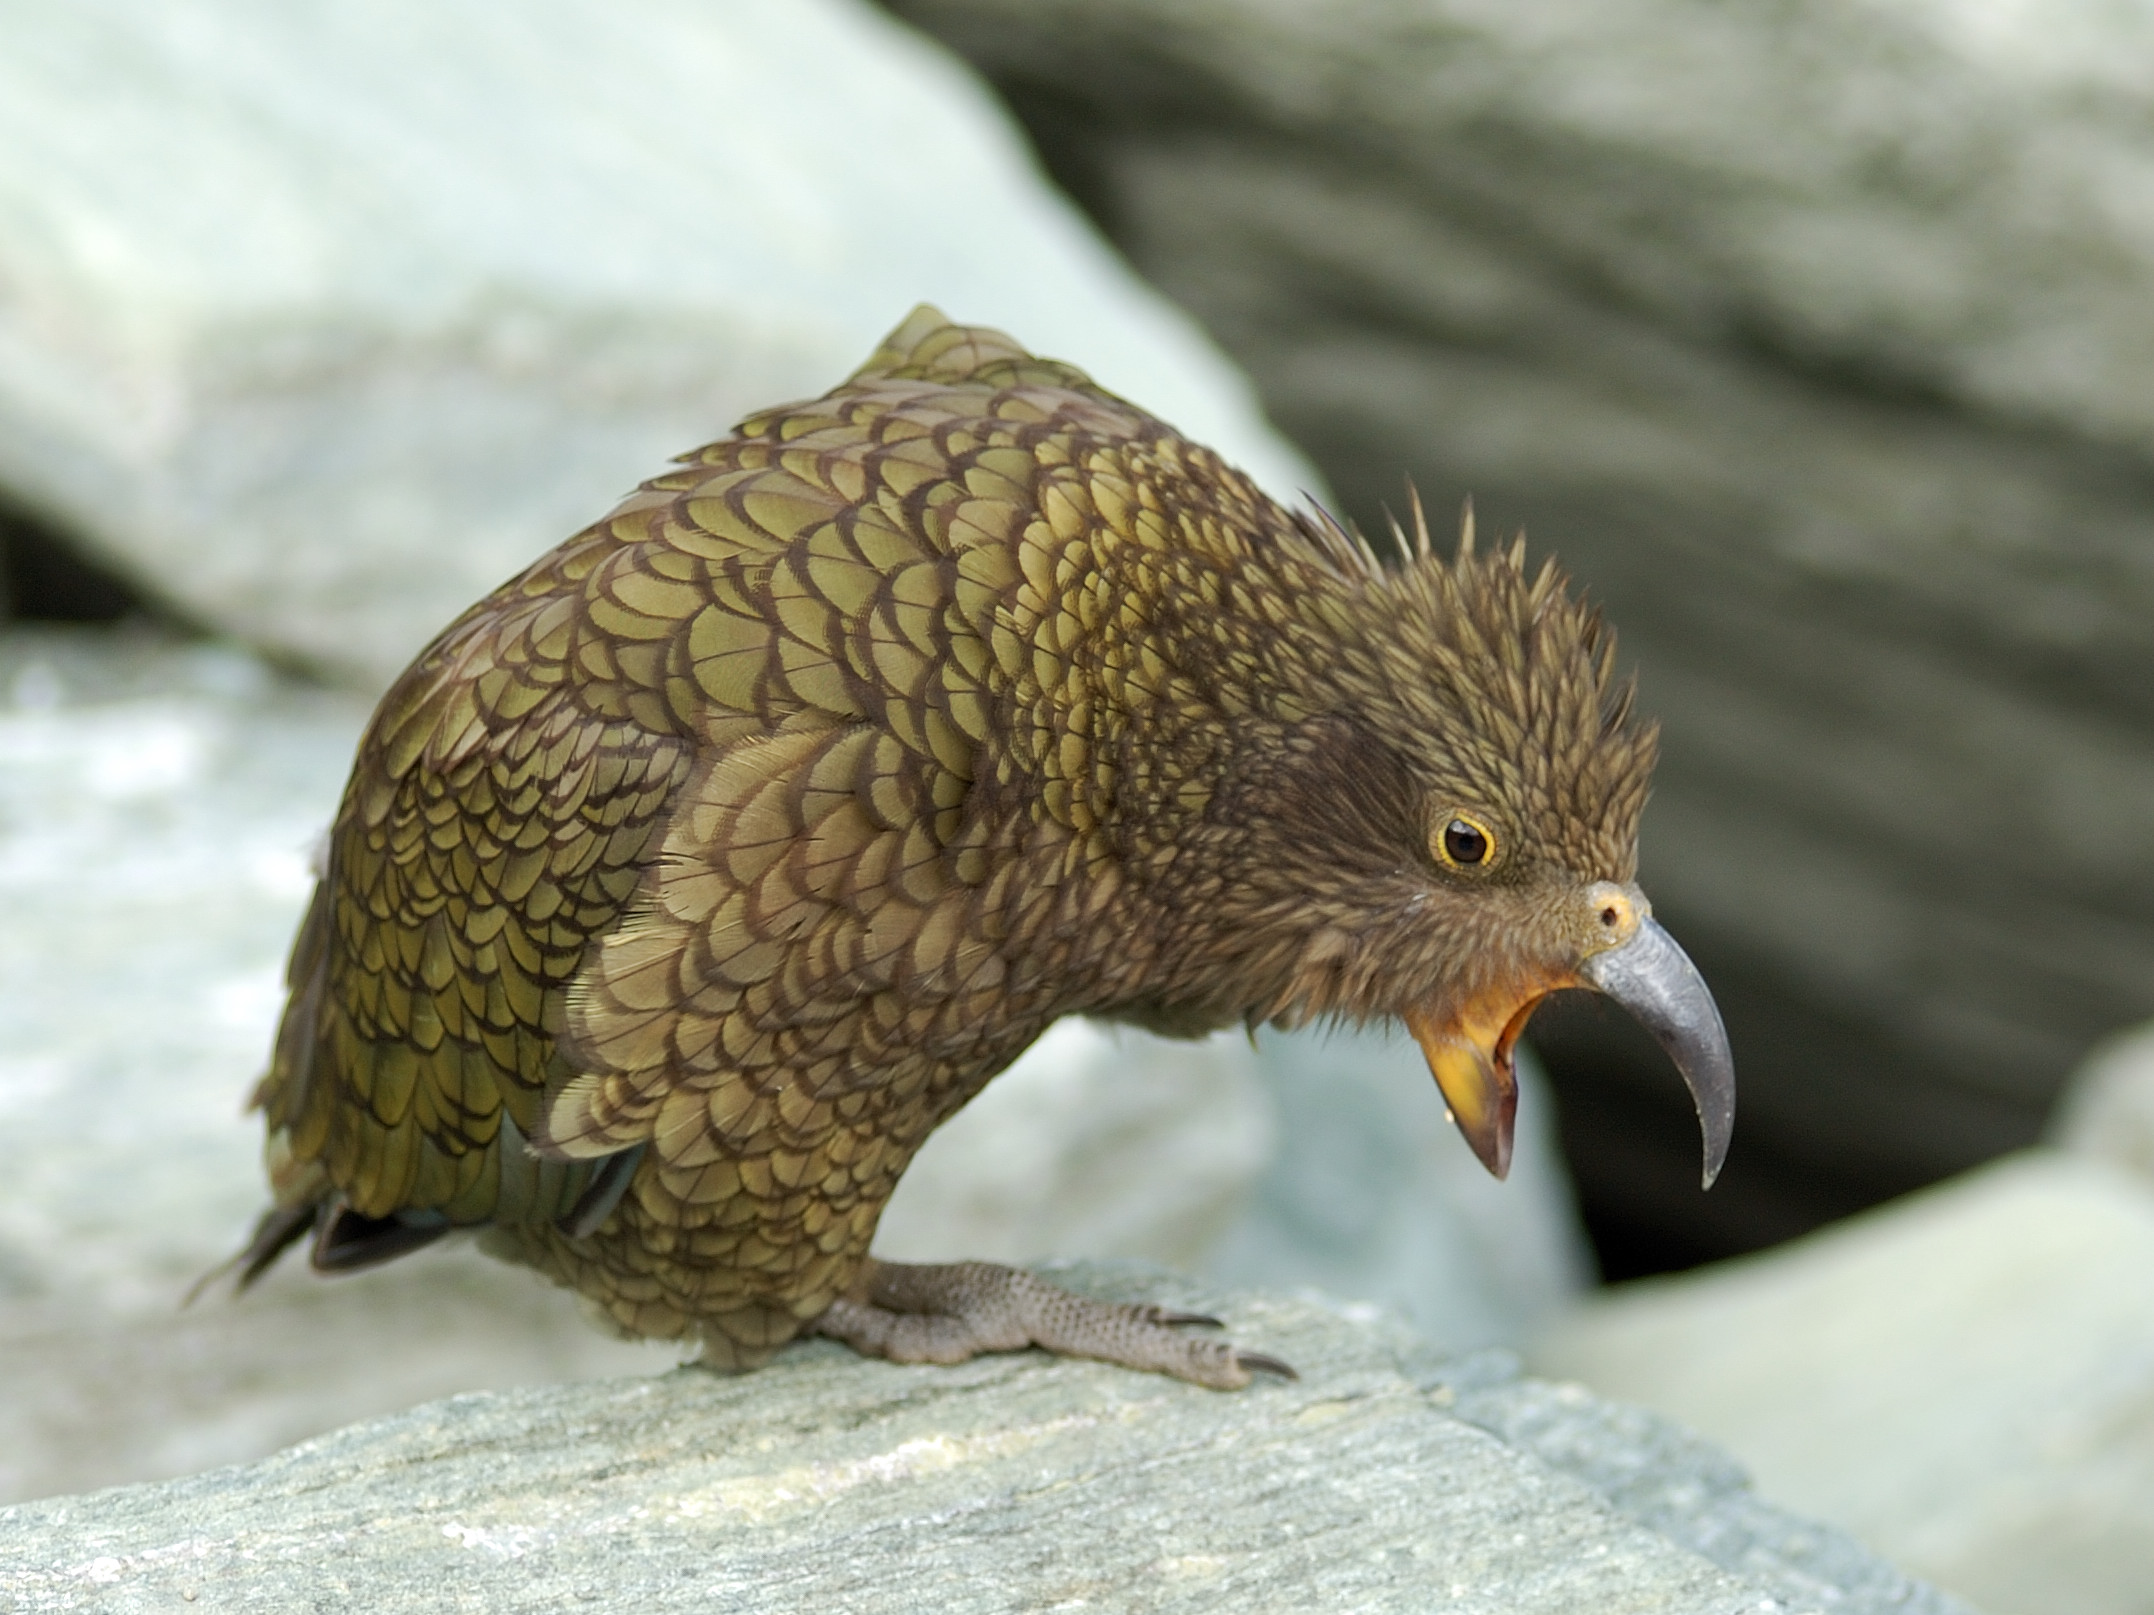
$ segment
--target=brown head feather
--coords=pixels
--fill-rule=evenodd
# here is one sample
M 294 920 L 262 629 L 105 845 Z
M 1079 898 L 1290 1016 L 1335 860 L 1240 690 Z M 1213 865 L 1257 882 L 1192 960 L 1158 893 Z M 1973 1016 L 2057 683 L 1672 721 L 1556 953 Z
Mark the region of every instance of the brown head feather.
M 1214 982 L 1234 982 L 1244 1014 L 1298 1019 L 1315 1013 L 1379 1019 L 1412 1002 L 1451 997 L 1562 942 L 1550 916 L 1586 885 L 1635 877 L 1637 830 L 1655 757 L 1657 729 L 1632 717 L 1632 681 L 1616 673 L 1614 635 L 1551 561 L 1528 573 L 1523 539 L 1489 552 L 1472 546 L 1470 514 L 1454 557 L 1436 555 L 1416 497 L 1406 558 L 1387 567 L 1327 515 L 1296 515 L 1272 545 L 1253 545 L 1228 563 L 1248 591 L 1223 590 L 1225 601 L 1291 599 L 1291 620 L 1264 634 L 1243 687 L 1212 687 L 1192 726 L 1202 730 L 1235 712 L 1233 752 L 1202 823 L 1177 828 L 1183 863 L 1163 881 L 1186 902 L 1184 992 L 1212 1000 Z M 1481 870 L 1446 868 L 1430 847 L 1457 811 L 1488 827 L 1500 852 Z M 1191 634 L 1233 642 L 1241 625 L 1192 612 Z M 1178 665 L 1211 670 L 1220 661 L 1198 643 L 1176 643 Z

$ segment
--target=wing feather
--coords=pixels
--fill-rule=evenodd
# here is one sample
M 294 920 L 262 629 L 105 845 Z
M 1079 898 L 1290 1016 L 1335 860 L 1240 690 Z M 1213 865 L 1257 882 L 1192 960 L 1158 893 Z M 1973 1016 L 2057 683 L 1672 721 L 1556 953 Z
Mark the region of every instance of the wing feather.
M 560 597 L 581 591 L 597 541 L 567 548 L 461 620 L 384 700 L 337 817 L 324 874 L 292 956 L 293 993 L 259 1100 L 292 1156 L 324 1163 L 327 1182 L 290 1175 L 294 1196 L 333 1196 L 363 1219 L 436 1211 L 467 1222 L 495 1215 L 505 1117 L 520 1141 L 556 1064 L 551 1047 L 562 996 L 591 938 L 616 923 L 672 793 L 686 775 L 691 743 L 675 724 L 638 723 L 617 691 L 591 692 L 566 676 L 580 621 Z M 535 1199 L 581 1194 L 583 1185 L 527 1177 Z

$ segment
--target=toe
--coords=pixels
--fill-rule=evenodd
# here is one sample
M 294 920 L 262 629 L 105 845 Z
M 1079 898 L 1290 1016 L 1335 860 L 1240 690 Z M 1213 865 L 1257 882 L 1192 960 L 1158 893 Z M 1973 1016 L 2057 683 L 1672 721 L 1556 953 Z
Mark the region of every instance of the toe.
M 1267 1354 L 1238 1350 L 1234 1354 L 1241 1368 L 1274 1375 L 1288 1381 L 1298 1381 L 1299 1375 L 1293 1367 L 1282 1360 Z

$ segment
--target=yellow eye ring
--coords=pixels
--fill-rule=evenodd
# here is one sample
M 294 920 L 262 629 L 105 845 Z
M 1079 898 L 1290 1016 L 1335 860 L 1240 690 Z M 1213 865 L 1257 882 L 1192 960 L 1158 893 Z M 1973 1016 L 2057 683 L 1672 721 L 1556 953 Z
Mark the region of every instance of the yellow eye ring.
M 1499 846 L 1498 839 L 1483 819 L 1462 810 L 1454 810 L 1444 816 L 1430 836 L 1431 850 L 1442 865 L 1457 869 L 1487 869 L 1496 862 Z

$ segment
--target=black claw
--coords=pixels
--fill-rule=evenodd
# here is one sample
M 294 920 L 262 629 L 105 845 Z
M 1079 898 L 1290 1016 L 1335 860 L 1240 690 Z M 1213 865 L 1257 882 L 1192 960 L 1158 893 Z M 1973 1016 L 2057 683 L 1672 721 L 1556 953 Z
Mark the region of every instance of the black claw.
M 1170 1310 L 1165 1308 L 1154 1306 L 1146 1309 L 1146 1320 L 1165 1326 L 1196 1326 L 1214 1328 L 1226 1327 L 1222 1320 L 1208 1315 Z
M 1265 1354 L 1237 1350 L 1234 1354 L 1236 1362 L 1245 1369 L 1272 1374 L 1289 1381 L 1298 1381 L 1299 1375 L 1290 1365 L 1279 1359 Z

